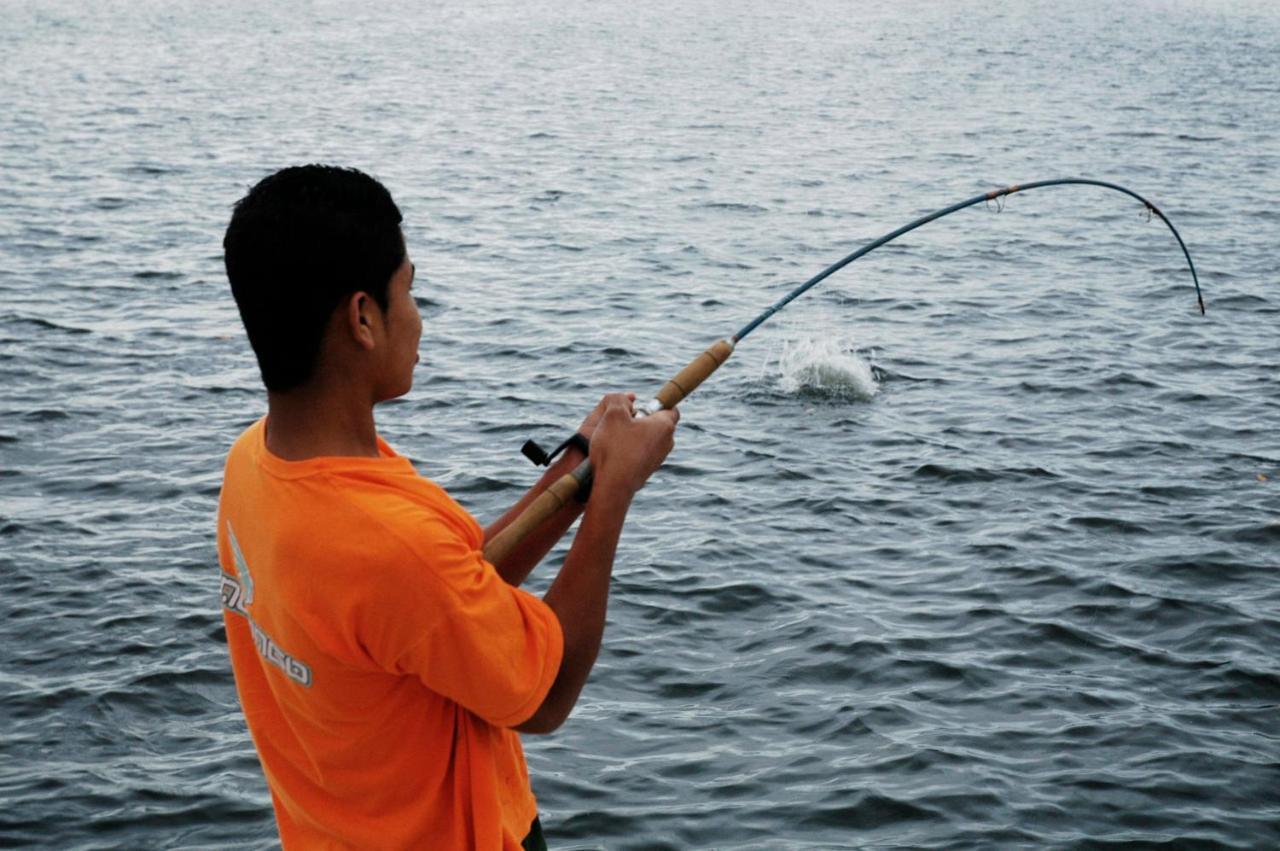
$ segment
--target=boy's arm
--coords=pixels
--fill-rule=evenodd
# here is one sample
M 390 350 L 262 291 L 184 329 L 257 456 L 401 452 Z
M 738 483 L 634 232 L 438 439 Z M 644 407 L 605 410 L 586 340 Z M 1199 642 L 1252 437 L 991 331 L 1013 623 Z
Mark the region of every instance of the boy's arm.
M 678 411 L 663 411 L 640 420 L 633 420 L 631 400 L 619 394 L 605 399 L 609 405 L 590 453 L 595 469 L 595 483 L 586 514 L 562 568 L 543 599 L 560 621 L 564 648 L 560 668 L 551 689 L 534 715 L 515 729 L 529 733 L 550 733 L 561 725 L 572 710 L 597 657 L 603 632 L 612 569 L 617 543 L 634 494 L 662 462 L 671 449 Z
M 545 522 L 537 531 L 524 540 L 521 547 L 500 564 L 494 565 L 498 573 L 507 583 L 518 587 L 559 540 L 583 512 L 584 506 L 573 500 Z M 556 460 L 533 487 L 510 509 L 484 530 L 484 540 L 486 544 L 516 518 L 548 487 L 578 466 L 586 457 L 577 447 L 570 445 Z M 590 440 L 606 408 L 607 395 L 586 418 L 577 431 Z M 634 402 L 635 393 L 623 394 L 629 401 Z
M 494 565 L 499 575 L 509 584 L 518 587 L 583 512 L 585 506 L 576 500 L 570 500 L 559 512 L 547 520 L 501 563 Z M 586 456 L 576 447 L 570 446 L 557 458 L 540 479 L 523 497 L 496 521 L 484 529 L 484 540 L 486 544 L 516 518 L 548 487 L 573 470 Z

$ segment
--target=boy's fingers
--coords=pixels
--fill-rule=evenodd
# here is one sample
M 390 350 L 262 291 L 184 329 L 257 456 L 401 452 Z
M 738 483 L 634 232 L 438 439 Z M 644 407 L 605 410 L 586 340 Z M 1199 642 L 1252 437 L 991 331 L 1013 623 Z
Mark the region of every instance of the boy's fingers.
M 632 404 L 625 394 L 612 394 L 607 398 L 605 412 L 606 416 L 630 418 L 633 413 Z

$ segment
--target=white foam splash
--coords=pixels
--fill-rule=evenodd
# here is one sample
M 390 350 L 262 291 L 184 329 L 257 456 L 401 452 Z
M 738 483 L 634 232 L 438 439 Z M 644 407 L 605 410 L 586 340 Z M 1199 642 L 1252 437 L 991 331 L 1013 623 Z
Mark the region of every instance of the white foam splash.
M 868 401 L 878 393 L 879 385 L 869 363 L 851 349 L 844 349 L 829 337 L 785 342 L 779 360 L 779 385 L 784 392 L 792 393 L 806 392 L 834 398 Z

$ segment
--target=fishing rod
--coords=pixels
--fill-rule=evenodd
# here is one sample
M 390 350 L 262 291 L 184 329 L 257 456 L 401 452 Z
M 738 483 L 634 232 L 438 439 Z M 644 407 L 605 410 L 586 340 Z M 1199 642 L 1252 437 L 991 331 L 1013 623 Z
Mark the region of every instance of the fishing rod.
M 636 410 L 637 417 L 676 407 L 729 358 L 743 339 L 789 304 L 828 277 L 864 255 L 926 224 L 976 204 L 997 201 L 1011 194 L 1044 187 L 1066 185 L 1087 185 L 1118 191 L 1142 203 L 1149 215 L 1155 215 L 1169 228 L 1183 253 L 1191 273 L 1201 314 L 1205 315 L 1205 307 L 1196 271 L 1188 250 L 1178 231 L 1161 210 L 1141 195 L 1117 184 L 1085 178 L 1064 178 L 1013 185 L 977 195 L 919 218 L 861 247 L 796 287 L 745 325 L 731 337 L 717 341 L 687 364 L 677 375 L 665 383 L 651 401 Z M 506 559 L 526 537 L 562 508 L 580 489 L 589 486 L 594 471 L 588 458 L 547 488 L 527 509 L 484 546 L 484 557 L 494 565 Z

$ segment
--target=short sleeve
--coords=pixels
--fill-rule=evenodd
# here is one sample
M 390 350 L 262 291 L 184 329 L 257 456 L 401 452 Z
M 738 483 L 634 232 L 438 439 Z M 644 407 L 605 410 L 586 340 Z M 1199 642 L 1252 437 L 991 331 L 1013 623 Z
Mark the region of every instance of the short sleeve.
M 389 672 L 416 676 L 429 690 L 454 701 L 495 726 L 512 727 L 524 722 L 540 707 L 558 674 L 563 652 L 563 632 L 555 613 L 542 600 L 505 582 L 488 562 L 450 525 L 432 517 L 395 531 L 407 551 L 405 560 L 387 566 L 386 575 L 372 584 L 366 616 L 359 619 L 362 645 L 380 668 Z

